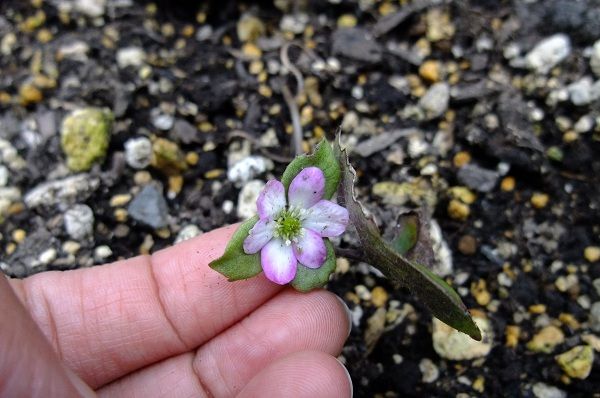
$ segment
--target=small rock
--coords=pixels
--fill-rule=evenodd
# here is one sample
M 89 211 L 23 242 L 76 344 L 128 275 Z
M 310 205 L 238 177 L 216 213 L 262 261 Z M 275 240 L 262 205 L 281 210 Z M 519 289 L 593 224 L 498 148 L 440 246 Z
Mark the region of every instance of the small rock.
M 375 346 L 382 335 L 385 329 L 386 315 L 386 308 L 379 308 L 368 318 L 366 330 L 364 336 L 367 352 L 370 353 L 375 347 Z
M 539 209 L 546 207 L 549 201 L 549 197 L 547 194 L 541 193 L 534 193 L 531 198 L 530 201 L 534 208 Z
M 133 200 L 129 205 L 127 210 L 130 216 L 137 221 L 156 229 L 163 228 L 168 225 L 168 206 L 162 194 L 162 188 L 154 184 L 148 184 L 143 188 L 141 192 L 137 194 Z
M 527 348 L 532 351 L 536 352 L 540 352 L 548 354 L 552 352 L 555 347 L 563 343 L 565 339 L 565 337 L 561 329 L 555 326 L 550 325 L 545 327 L 536 334 L 527 344 Z
M 600 246 L 589 246 L 584 249 L 584 257 L 588 262 L 592 263 L 596 262 L 600 260 Z
M 0 187 L 4 187 L 8 184 L 9 174 L 10 174 L 8 168 L 5 166 L 0 164 Z
M 564 34 L 555 34 L 539 42 L 526 56 L 526 63 L 527 67 L 541 74 L 546 74 L 553 68 L 570 55 L 571 49 L 570 38 Z
M 589 319 L 590 327 L 593 331 L 600 332 L 600 301 L 596 301 L 598 302 L 593 303 L 590 309 L 589 315 Z
M 568 351 L 557 356 L 555 358 L 558 364 L 569 377 L 580 379 L 584 379 L 588 377 L 592 368 L 594 357 L 594 353 L 592 347 L 588 345 L 584 345 L 582 346 L 577 346 Z
M 177 235 L 177 236 L 174 243 L 176 244 L 190 239 L 202 234 L 202 232 L 196 225 L 190 224 L 191 225 L 187 225 L 181 229 Z
M 463 235 L 459 240 L 458 245 L 458 249 L 462 254 L 467 255 L 472 255 L 476 253 L 477 249 L 477 241 L 473 236 L 469 235 Z
M 266 29 L 263 23 L 260 19 L 253 15 L 248 14 L 244 14 L 240 19 L 237 24 L 237 35 L 239 40 L 243 42 L 251 41 L 255 41 L 259 37 L 265 34 Z
M 401 206 L 411 202 L 418 205 L 423 203 L 434 208 L 437 201 L 437 195 L 428 182 L 424 179 L 415 179 L 415 181 L 399 183 L 391 181 L 384 181 L 375 184 L 372 189 L 372 193 L 376 196 L 382 198 L 383 203 Z
M 371 292 L 371 300 L 373 304 L 374 305 L 379 308 L 385 306 L 389 297 L 387 291 L 383 288 L 379 286 L 376 286 Z
M 590 67 L 595 75 L 600 78 L 600 40 L 598 40 L 594 43 L 592 53 L 590 60 Z
M 600 81 L 594 83 L 592 79 L 588 76 L 586 76 L 570 84 L 567 88 L 571 102 L 577 106 L 584 106 L 589 104 L 599 99 L 600 99 Z
M 141 48 L 132 46 L 133 47 L 125 47 L 118 50 L 116 54 L 116 59 L 118 67 L 122 69 L 132 66 L 137 68 L 141 66 L 145 63 L 146 57 L 145 51 Z
M 566 392 L 556 387 L 552 386 L 546 384 L 541 382 L 538 382 L 533 385 L 532 390 L 533 393 L 536 398 L 566 398 L 567 396 Z
M 67 233 L 73 240 L 80 241 L 93 234 L 94 216 L 92 209 L 88 206 L 83 204 L 79 204 L 74 206 L 65 212 L 64 217 L 65 228 Z
M 196 127 L 187 121 L 183 119 L 177 119 L 174 123 L 173 127 L 172 132 L 179 142 L 186 145 L 194 143 L 199 143 L 199 133 Z
M 500 176 L 497 171 L 485 169 L 470 163 L 460 168 L 457 174 L 458 179 L 461 183 L 466 185 L 470 188 L 482 192 L 489 192 L 494 189 Z
M 95 18 L 103 16 L 105 12 L 107 0 L 75 0 L 74 5 L 74 9 L 79 12 L 89 17 Z
M 236 163 L 231 167 L 229 169 L 227 173 L 228 180 L 241 185 L 255 178 L 264 173 L 273 169 L 274 165 L 271 160 L 261 156 L 249 156 Z
M 102 245 L 97 247 L 94 249 L 94 259 L 97 261 L 101 262 L 105 260 L 113 255 L 113 253 L 110 247 L 106 245 Z
M 131 138 L 124 143 L 126 163 L 131 167 L 135 169 L 145 169 L 151 162 L 153 152 L 152 147 L 152 142 L 147 137 L 140 137 L 136 138 Z
M 369 31 L 361 28 L 338 28 L 333 34 L 332 51 L 334 55 L 340 55 L 358 61 L 370 63 L 376 63 L 382 60 L 382 49 L 372 36 Z
M 75 61 L 84 62 L 88 60 L 88 56 L 87 55 L 90 49 L 89 45 L 85 41 L 77 40 L 64 45 L 63 45 L 58 49 L 57 54 L 57 58 L 62 59 L 67 59 Z
M 39 256 L 38 259 L 41 265 L 47 265 L 52 263 L 57 257 L 57 252 L 55 248 L 51 247 L 42 252 Z
M 431 42 L 437 42 L 443 40 L 448 40 L 452 39 L 455 33 L 456 29 L 448 12 L 435 7 L 428 10 L 426 17 L 427 30 L 426 33 L 427 40 Z
M 431 120 L 441 116 L 445 113 L 448 107 L 450 96 L 450 89 L 448 83 L 440 82 L 431 86 L 419 101 L 418 105 L 423 114 L 424 118 L 427 120 Z
M 516 181 L 514 177 L 510 176 L 503 178 L 501 182 L 501 190 L 505 192 L 510 192 L 514 190 L 515 189 Z
M 253 217 L 257 212 L 256 201 L 260 193 L 265 187 L 265 183 L 260 180 L 252 180 L 245 184 L 241 190 L 238 197 L 237 210 L 237 216 L 241 219 L 245 219 Z
M 470 213 L 470 209 L 468 205 L 459 201 L 453 198 L 448 205 L 447 212 L 450 217 L 456 220 L 464 221 L 469 217 Z
M 433 346 L 436 352 L 443 358 L 451 360 L 468 360 L 487 356 L 491 350 L 493 341 L 492 328 L 490 320 L 481 315 L 472 314 L 474 321 L 482 332 L 482 341 L 476 341 L 467 335 L 452 328 L 436 318 L 433 318 Z
M 309 20 L 309 18 L 307 14 L 299 12 L 292 14 L 286 14 L 281 18 L 279 26 L 282 31 L 286 32 L 290 32 L 295 34 L 299 34 L 303 33 Z
M 423 358 L 419 364 L 419 368 L 422 374 L 422 382 L 427 383 L 433 383 L 438 379 L 439 375 L 439 370 L 435 363 L 431 360 L 427 358 Z
M 84 108 L 73 111 L 63 119 L 61 131 L 61 145 L 67 157 L 67 166 L 74 171 L 87 171 L 97 162 L 104 158 L 109 144 L 113 117 L 110 111 L 105 109 L 91 108 Z
M 10 142 L 0 137 L 0 163 L 4 164 L 10 169 L 14 171 L 16 170 L 20 170 L 26 167 L 27 163 L 25 161 L 18 153 L 16 149 Z
M 432 60 L 428 60 L 421 64 L 419 68 L 419 75 L 424 79 L 429 82 L 435 83 L 439 81 L 441 77 L 441 66 L 439 61 Z
M 156 138 L 152 144 L 152 155 L 151 162 L 152 166 L 168 175 L 177 175 L 188 168 L 187 164 L 185 160 L 185 156 L 177 144 L 164 138 Z
M 151 112 L 151 120 L 152 124 L 155 128 L 160 130 L 167 131 L 171 129 L 174 125 L 175 120 L 173 116 L 169 114 L 163 112 L 158 108 L 154 108 Z
M 34 208 L 40 206 L 51 206 L 59 204 L 70 204 L 87 199 L 100 185 L 100 181 L 98 177 L 89 176 L 91 175 L 84 173 L 57 180 L 49 181 L 42 183 L 34 188 L 25 195 L 24 200 L 25 204 L 30 208 Z
M 80 250 L 81 246 L 81 244 L 77 242 L 69 240 L 69 241 L 64 242 L 62 246 L 62 250 L 66 253 L 70 255 L 74 255 Z

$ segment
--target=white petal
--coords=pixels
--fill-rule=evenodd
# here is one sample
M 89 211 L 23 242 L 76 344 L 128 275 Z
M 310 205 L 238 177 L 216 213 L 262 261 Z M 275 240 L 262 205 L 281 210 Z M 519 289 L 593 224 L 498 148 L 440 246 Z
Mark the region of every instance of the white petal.
M 261 219 L 256 223 L 250 231 L 248 237 L 244 240 L 243 245 L 244 252 L 247 254 L 252 254 L 256 253 L 261 249 L 272 239 L 275 227 L 275 222 L 271 220 L 267 219 Z
M 286 204 L 285 191 L 283 184 L 279 181 L 275 180 L 269 180 L 257 200 L 257 209 L 260 219 L 268 218 L 272 219 L 278 215 L 280 211 L 284 209 Z
M 322 170 L 316 167 L 309 167 L 302 170 L 292 181 L 289 187 L 288 194 L 289 204 L 292 206 L 307 209 L 317 203 L 323 197 L 325 184 L 325 178 Z
M 303 234 L 297 243 L 293 243 L 294 254 L 299 262 L 303 265 L 310 268 L 318 268 L 323 265 L 327 255 L 327 250 L 322 237 L 318 233 L 308 229 L 303 229 Z
M 328 200 L 321 200 L 308 210 L 308 214 L 302 225 L 305 228 L 310 229 L 318 233 L 323 237 L 331 237 L 341 235 L 345 230 L 349 221 L 349 215 L 347 209 Z
M 265 245 L 261 251 L 261 263 L 265 276 L 270 280 L 275 283 L 283 285 L 292 281 L 296 275 L 297 265 L 297 261 L 292 249 L 291 245 L 287 245 L 280 239 L 273 239 Z

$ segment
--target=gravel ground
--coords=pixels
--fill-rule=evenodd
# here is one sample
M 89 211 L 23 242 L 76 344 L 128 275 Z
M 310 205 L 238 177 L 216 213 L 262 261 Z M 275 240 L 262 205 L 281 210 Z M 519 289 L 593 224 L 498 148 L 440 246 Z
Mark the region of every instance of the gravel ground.
M 456 288 L 488 337 L 478 344 L 432 320 L 428 311 L 405 290 L 391 284 L 372 267 L 341 258 L 328 288 L 343 297 L 353 311 L 354 328 L 340 359 L 349 367 L 357 396 L 451 396 L 600 397 L 600 155 L 600 2 L 594 0 L 500 1 L 400 0 L 236 2 L 232 1 L 135 3 L 130 0 L 3 0 L 0 11 L 0 268 L 16 278 L 42 271 L 87 267 L 158 249 L 252 215 L 255 199 L 267 179 L 279 177 L 297 147 L 305 151 L 340 127 L 359 175 L 358 192 L 386 234 L 392 231 L 398 213 L 419 207 L 432 216 L 431 236 L 437 261 L 434 269 Z M 294 119 L 302 126 L 302 142 L 293 141 Z M 350 248 L 357 240 L 350 232 L 339 244 Z

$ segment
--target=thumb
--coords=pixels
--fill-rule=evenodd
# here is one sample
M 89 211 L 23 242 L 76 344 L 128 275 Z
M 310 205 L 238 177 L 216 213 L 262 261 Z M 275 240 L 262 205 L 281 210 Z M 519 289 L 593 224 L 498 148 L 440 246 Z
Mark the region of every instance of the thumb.
M 36 397 L 91 397 L 95 396 L 92 390 L 72 372 L 64 366 L 33 320 L 29 315 L 15 294 L 4 276 L 0 274 L 0 397 L 17 397 L 21 396 Z

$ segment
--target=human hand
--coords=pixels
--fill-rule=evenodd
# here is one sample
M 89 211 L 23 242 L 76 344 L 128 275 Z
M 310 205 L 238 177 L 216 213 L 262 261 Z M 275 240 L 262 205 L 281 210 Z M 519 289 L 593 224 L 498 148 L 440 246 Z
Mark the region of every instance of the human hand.
M 100 396 L 151 397 L 209 396 L 340 397 L 352 396 L 352 386 L 345 368 L 333 357 L 340 352 L 348 333 L 350 322 L 344 307 L 335 295 L 324 290 L 302 293 L 270 283 L 262 276 L 231 284 L 207 265 L 221 254 L 236 226 L 231 226 L 210 232 L 149 256 L 142 256 L 102 266 L 65 272 L 45 272 L 19 281 L 0 277 L 0 396 L 93 396 L 92 389 Z

